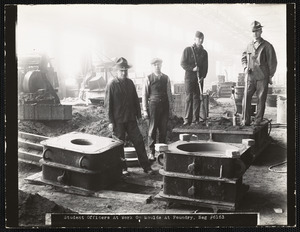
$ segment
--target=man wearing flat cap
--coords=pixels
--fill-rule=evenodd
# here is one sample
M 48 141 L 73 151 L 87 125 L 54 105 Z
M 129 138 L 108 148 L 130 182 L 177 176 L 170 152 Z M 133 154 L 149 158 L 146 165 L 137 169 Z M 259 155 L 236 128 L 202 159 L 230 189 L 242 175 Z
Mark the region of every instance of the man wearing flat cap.
M 107 85 L 105 99 L 105 105 L 107 109 L 108 118 L 113 131 L 113 136 L 125 142 L 125 133 L 127 133 L 136 150 L 139 162 L 145 173 L 153 174 L 153 170 L 151 169 L 151 165 L 147 157 L 144 141 L 137 124 L 137 119 L 141 119 L 141 112 L 140 105 L 138 97 L 135 86 L 132 80 L 128 78 L 128 69 L 132 66 L 130 66 L 125 58 L 121 57 L 117 61 L 115 66 L 114 66 L 117 71 L 117 76 Z M 127 171 L 125 160 L 123 163 L 124 166 L 123 171 Z M 124 153 L 121 158 L 125 159 L 124 158 Z
M 181 65 L 185 72 L 185 85 L 186 97 L 185 116 L 183 125 L 198 124 L 200 120 L 200 103 L 201 105 L 200 96 L 200 92 L 199 83 L 201 86 L 201 90 L 203 93 L 203 83 L 208 71 L 208 56 L 207 51 L 203 48 L 202 44 L 204 40 L 204 33 L 197 31 L 195 34 L 194 42 L 195 42 L 192 46 L 186 47 L 183 52 L 181 60 Z M 206 120 L 206 114 L 204 111 L 203 114 L 205 118 L 201 118 L 201 122 Z
M 272 45 L 261 37 L 262 31 L 262 26 L 260 22 L 254 21 L 251 25 L 251 30 L 253 34 L 253 39 L 248 45 L 246 49 L 242 54 L 242 59 L 241 59 L 244 70 L 246 74 L 247 80 L 245 80 L 247 84 L 244 95 L 242 107 L 243 115 L 242 114 L 243 120 L 242 125 L 249 126 L 251 122 L 251 100 L 254 93 L 256 90 L 257 100 L 257 110 L 255 118 L 254 125 L 260 125 L 263 120 L 265 109 L 265 104 L 267 96 L 268 90 L 268 83 L 272 84 L 272 77 L 274 76 L 277 66 L 277 62 L 276 53 Z
M 155 147 L 157 131 L 158 129 L 159 135 L 158 139 L 159 143 L 166 143 L 168 118 L 172 115 L 173 103 L 172 99 L 171 86 L 169 77 L 161 72 L 162 62 L 161 58 L 155 58 L 151 60 L 152 72 L 146 79 L 144 85 L 142 99 L 143 110 L 143 114 L 145 119 L 149 119 L 148 144 L 150 151 L 148 157 L 150 161 L 155 161 Z

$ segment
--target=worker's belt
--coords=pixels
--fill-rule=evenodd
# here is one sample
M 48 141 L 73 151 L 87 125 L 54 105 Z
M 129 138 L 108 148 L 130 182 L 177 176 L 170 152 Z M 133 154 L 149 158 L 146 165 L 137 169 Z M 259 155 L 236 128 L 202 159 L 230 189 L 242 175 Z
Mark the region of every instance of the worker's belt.
M 165 95 L 150 95 L 149 101 L 150 99 L 150 101 L 159 102 L 163 102 L 168 101 L 168 97 Z

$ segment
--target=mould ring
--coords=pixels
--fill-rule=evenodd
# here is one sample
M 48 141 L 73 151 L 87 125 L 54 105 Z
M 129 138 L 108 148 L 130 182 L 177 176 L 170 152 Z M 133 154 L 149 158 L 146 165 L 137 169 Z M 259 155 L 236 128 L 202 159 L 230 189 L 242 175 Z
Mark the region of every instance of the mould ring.
M 42 156 L 44 160 L 52 160 L 48 157 L 46 157 L 46 152 L 51 150 L 48 148 L 47 148 L 43 151 Z
M 81 157 L 80 158 L 78 162 L 79 164 L 80 169 L 81 168 L 85 168 L 85 167 L 82 162 L 83 162 L 84 158 L 85 158 L 87 157 L 83 156 Z
M 164 166 L 164 162 L 163 161 L 164 157 L 164 153 L 159 153 L 157 157 L 158 164 L 161 164 L 159 165 Z

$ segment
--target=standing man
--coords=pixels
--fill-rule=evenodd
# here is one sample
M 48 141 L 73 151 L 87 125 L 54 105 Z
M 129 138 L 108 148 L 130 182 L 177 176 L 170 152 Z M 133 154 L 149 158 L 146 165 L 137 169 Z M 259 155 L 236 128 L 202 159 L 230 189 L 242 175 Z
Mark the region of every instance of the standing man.
M 142 135 L 141 134 L 137 124 L 137 119 L 141 119 L 141 112 L 140 105 L 136 90 L 132 80 L 128 78 L 128 69 L 132 66 L 130 66 L 125 58 L 122 57 L 117 60 L 115 67 L 117 70 L 117 77 L 112 80 L 108 85 L 106 89 L 105 104 L 107 108 L 108 118 L 110 122 L 110 127 L 112 127 L 113 136 L 125 142 L 125 133 L 127 133 L 134 146 L 136 150 L 139 162 L 145 173 L 153 174 L 153 170 L 151 169 L 151 165 L 147 157 Z M 124 171 L 128 171 L 126 165 L 124 160 Z M 124 155 L 120 158 L 124 159 Z
M 184 48 L 183 54 L 181 60 L 181 65 L 185 72 L 185 85 L 186 97 L 185 116 L 183 125 L 197 124 L 199 123 L 200 103 L 201 105 L 200 98 L 200 92 L 199 83 L 201 86 L 201 94 L 203 91 L 203 81 L 207 74 L 208 68 L 208 55 L 206 50 L 202 46 L 204 39 L 204 33 L 197 31 L 195 35 L 194 42 L 195 42 L 192 46 Z M 201 121 L 206 121 L 206 112 L 204 117 Z
M 250 125 L 251 113 L 251 100 L 254 93 L 256 90 L 257 98 L 257 111 L 255 120 L 254 125 L 260 125 L 263 119 L 265 108 L 265 104 L 267 96 L 268 88 L 268 83 L 272 84 L 272 78 L 275 73 L 277 65 L 277 60 L 275 51 L 272 45 L 261 37 L 262 31 L 262 25 L 258 21 L 254 21 L 251 25 L 251 29 L 253 34 L 253 41 L 249 43 L 242 55 L 242 65 L 243 65 L 247 80 L 246 81 L 247 85 L 245 89 L 244 97 L 243 102 L 243 120 L 242 124 L 248 126 Z
M 169 77 L 161 72 L 162 60 L 158 58 L 154 58 L 151 62 L 152 68 L 152 73 L 147 77 L 144 85 L 142 98 L 144 118 L 149 120 L 148 144 L 150 149 L 150 153 L 148 155 L 149 160 L 155 161 L 155 147 L 157 131 L 158 129 L 159 135 L 159 143 L 166 143 L 168 118 L 172 115 L 173 103 L 172 99 L 171 86 Z

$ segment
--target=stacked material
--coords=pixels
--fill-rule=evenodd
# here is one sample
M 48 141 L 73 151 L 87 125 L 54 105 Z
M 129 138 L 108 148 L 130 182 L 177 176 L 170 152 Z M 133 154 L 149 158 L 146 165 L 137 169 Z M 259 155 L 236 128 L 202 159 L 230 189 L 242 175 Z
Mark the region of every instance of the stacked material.
M 223 82 L 225 83 L 220 83 L 219 86 L 219 97 L 222 98 L 230 98 L 232 94 L 232 86 L 236 86 L 236 83 L 234 82 Z
M 21 120 L 71 120 L 72 118 L 72 105 L 50 104 L 40 104 L 35 103 L 31 104 L 19 104 L 18 107 L 18 119 Z
M 184 94 L 185 92 L 185 84 L 183 83 L 177 83 L 175 84 L 174 85 L 174 94 Z
M 245 73 L 239 73 L 238 76 L 237 86 L 245 86 Z
M 185 101 L 186 95 L 184 94 L 175 94 L 171 97 L 173 97 L 173 101 L 174 111 L 175 115 L 179 117 L 184 117 L 185 113 Z

